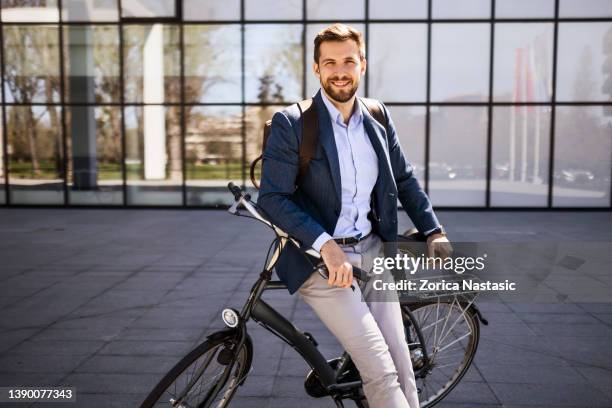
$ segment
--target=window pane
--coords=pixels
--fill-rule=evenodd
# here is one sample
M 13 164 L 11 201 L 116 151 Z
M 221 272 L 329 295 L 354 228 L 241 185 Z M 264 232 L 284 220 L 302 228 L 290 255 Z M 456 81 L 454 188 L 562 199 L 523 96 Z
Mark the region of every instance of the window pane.
M 80 26 L 64 26 L 64 55 L 66 79 L 65 83 L 66 93 L 66 101 L 76 103 L 82 102 L 97 103 L 119 102 L 120 98 L 119 57 L 119 43 L 118 28 L 114 26 Z
M 496 0 L 495 9 L 496 17 L 501 18 L 554 18 L 554 0 L 539 0 L 535 1 L 531 0 Z
M 557 72 L 557 101 L 612 101 L 612 40 L 612 23 L 560 23 L 559 28 L 559 34 Z
M 369 11 L 371 19 L 426 19 L 428 11 L 427 8 L 427 0 L 376 0 L 369 3 L 370 10 Z
M 286 102 L 300 100 L 302 92 L 302 26 L 298 24 L 265 24 L 261 25 L 247 25 L 245 34 L 246 98 L 247 102 Z
M 116 21 L 119 19 L 118 12 L 118 7 L 117 0 L 99 0 L 95 1 L 79 0 L 62 0 L 62 17 L 63 21 Z
M 312 65 L 314 58 L 314 39 L 319 32 L 329 26 L 329 24 L 309 24 L 307 27 L 306 42 L 307 46 L 306 57 L 306 96 L 309 97 L 313 96 L 321 87 L 318 79 L 313 72 Z M 365 78 L 362 78 L 357 93 L 358 96 L 365 96 Z M 363 35 L 365 41 L 367 41 L 365 34 L 365 24 L 351 24 L 352 27 L 360 31 Z M 367 49 L 366 52 L 370 52 Z
M 558 106 L 556 110 L 555 125 L 555 139 L 553 201 L 553 206 L 558 207 L 573 206 L 606 207 L 610 206 L 610 199 L 612 143 L 612 110 L 608 107 L 595 106 L 589 107 L 567 106 Z
M 387 106 L 396 129 L 397 134 L 400 145 L 407 159 L 412 165 L 414 169 L 414 174 L 423 187 L 424 185 L 425 143 L 425 123 L 426 107 Z
M 488 99 L 489 57 L 490 24 L 434 24 L 432 31 L 432 57 L 431 80 L 431 95 L 432 101 L 484 101 Z
M 61 125 L 61 111 L 59 107 L 47 106 L 12 106 L 7 108 L 7 129 L 9 177 L 11 199 L 11 203 L 18 204 L 64 204 L 63 187 L 64 170 L 63 165 Z
M 246 185 L 250 188 L 254 187 L 250 179 L 250 165 L 253 160 L 261 154 L 263 141 L 263 128 L 266 121 L 272 118 L 275 112 L 283 110 L 285 106 L 267 106 L 265 107 L 247 107 L 246 112 L 246 152 L 247 180 Z M 258 181 L 261 176 L 261 161 L 256 168 L 256 177 Z
M 175 0 L 122 0 L 121 4 L 122 8 L 122 17 L 142 17 L 146 18 L 159 17 L 171 17 L 175 16 Z
M 227 185 L 229 181 L 233 181 L 237 184 L 241 184 L 242 180 L 242 108 L 238 106 L 188 106 L 186 114 L 186 136 L 185 140 L 186 164 L 187 205 L 227 205 L 233 202 L 232 196 L 227 194 Z
M 293 20 L 302 19 L 303 10 L 302 5 L 302 0 L 285 0 L 281 2 L 274 0 L 249 0 L 245 2 L 245 15 L 247 20 Z
M 340 20 L 363 19 L 365 18 L 365 2 L 360 0 L 359 1 L 351 0 L 307 0 L 307 20 Z
M 371 24 L 369 32 L 370 36 L 369 65 L 369 95 L 382 100 L 391 102 L 416 101 L 425 101 L 426 97 L 427 53 L 427 29 L 425 24 Z
M 57 0 L 1 0 L 2 10 L 1 16 L 3 22 L 59 22 L 59 13 Z
M 0 204 L 6 204 L 6 195 L 5 188 L 6 190 L 5 179 L 5 164 L 4 149 L 4 140 L 5 134 L 3 126 L 3 121 L 1 120 L 0 121 Z M 2 114 L 4 108 L 0 106 L 0 115 Z M 3 117 L 0 116 L 0 120 Z
M 491 0 L 464 0 L 460 1 L 454 0 L 433 0 L 433 7 L 432 14 L 434 19 L 486 18 L 490 18 L 491 14 Z
M 158 105 L 125 107 L 126 139 L 126 164 L 128 191 L 127 203 L 134 205 L 182 205 L 182 172 L 180 122 L 180 107 L 166 107 Z
M 162 103 L 167 102 L 180 102 L 180 58 L 179 35 L 178 27 L 159 24 L 152 25 L 130 25 L 124 27 L 124 54 L 125 98 L 126 102 Z
M 612 2 L 609 0 L 560 0 L 559 15 L 561 17 L 612 17 Z
M 185 21 L 196 20 L 240 20 L 240 4 L 241 0 L 207 0 L 203 2 L 200 0 L 183 0 L 183 17 Z
M 491 180 L 491 206 L 546 206 L 548 197 L 550 121 L 550 107 L 546 106 L 495 106 L 493 112 L 492 159 Z
M 59 102 L 60 81 L 59 56 L 59 38 L 57 26 L 4 26 L 3 30 L 4 40 L 5 74 L 4 81 L 6 102 L 30 103 L 35 102 L 42 103 Z
M 185 101 L 190 102 L 241 102 L 241 52 L 240 25 L 222 25 L 216 24 L 214 25 L 188 25 L 184 26 L 185 66 Z
M 487 107 L 430 107 L 430 133 L 429 194 L 435 206 L 484 206 L 486 190 L 486 157 L 487 135 Z
M 495 29 L 494 82 L 494 100 L 499 101 L 524 102 L 545 102 L 550 101 L 552 90 L 552 59 L 553 37 L 553 24 L 545 23 L 531 23 L 527 24 L 497 24 Z
M 69 203 L 81 205 L 121 205 L 123 201 L 123 194 L 122 187 L 123 183 L 121 162 L 122 158 L 121 133 L 121 111 L 119 107 L 111 106 L 69 106 L 66 113 L 67 126 L 68 160 L 69 176 L 68 180 L 69 190 Z

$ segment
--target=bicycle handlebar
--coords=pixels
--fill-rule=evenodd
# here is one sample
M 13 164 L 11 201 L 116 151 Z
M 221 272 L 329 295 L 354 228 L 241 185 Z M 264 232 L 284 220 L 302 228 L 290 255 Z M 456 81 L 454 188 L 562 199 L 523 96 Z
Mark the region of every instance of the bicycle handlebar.
M 262 216 L 257 210 L 254 205 L 250 200 L 250 196 L 246 194 L 237 186 L 232 182 L 228 182 L 228 188 L 235 198 L 235 202 L 229 210 L 231 214 L 238 214 L 237 207 L 240 203 L 255 218 L 274 229 L 277 234 L 291 240 L 296 246 L 300 247 L 298 242 L 281 229 L 273 224 Z M 353 266 L 353 275 L 355 278 L 365 282 L 370 279 L 367 272 L 357 267 Z M 322 263 L 317 266 L 317 270 L 322 277 L 328 278 L 328 270 L 324 263 Z M 311 248 L 304 251 L 312 256 L 321 259 L 320 253 Z
M 352 265 L 353 277 L 356 279 L 360 280 L 364 282 L 367 282 L 370 278 L 368 273 L 362 269 Z M 323 278 L 327 279 L 329 278 L 328 267 L 323 264 L 322 264 L 317 267 L 317 271 Z
M 231 193 L 233 194 L 236 201 L 239 201 L 242 196 L 242 192 L 241 189 L 232 182 L 228 182 L 228 187 Z

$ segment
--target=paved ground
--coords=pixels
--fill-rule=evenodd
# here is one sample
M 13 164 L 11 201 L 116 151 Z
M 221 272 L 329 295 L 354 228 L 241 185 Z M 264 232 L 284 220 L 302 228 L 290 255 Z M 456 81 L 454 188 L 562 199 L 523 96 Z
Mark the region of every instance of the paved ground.
M 207 333 L 220 326 L 219 310 L 227 305 L 240 306 L 260 268 L 271 236 L 265 228 L 252 221 L 233 217 L 222 211 L 0 209 L 0 385 L 69 385 L 77 388 L 77 407 L 135 407 L 164 372 Z M 460 386 L 439 406 L 452 408 L 475 407 L 612 407 L 612 304 L 509 304 L 491 303 L 480 305 L 492 324 L 484 329 L 475 363 Z M 445 212 L 439 215 L 454 239 L 506 240 L 575 240 L 612 241 L 612 216 L 608 213 Z M 267 332 L 255 325 L 251 326 L 256 352 L 253 372 L 236 397 L 235 407 L 329 407 L 331 401 L 310 399 L 302 389 L 306 366 L 295 352 Z M 299 299 L 282 292 L 266 297 L 301 328 L 313 332 L 324 354 L 331 357 L 338 352 L 338 345 Z

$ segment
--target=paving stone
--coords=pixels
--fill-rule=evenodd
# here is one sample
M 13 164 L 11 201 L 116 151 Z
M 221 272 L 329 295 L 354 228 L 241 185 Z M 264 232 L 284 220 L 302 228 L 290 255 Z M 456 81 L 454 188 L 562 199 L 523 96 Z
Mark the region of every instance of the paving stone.
M 272 234 L 262 225 L 215 211 L 150 210 L 0 209 L 0 385 L 48 385 L 61 383 L 77 387 L 77 402 L 69 407 L 136 407 L 170 366 L 208 334 L 225 327 L 218 315 L 223 307 L 241 308 L 258 276 Z M 480 345 L 474 363 L 457 388 L 437 406 L 444 408 L 535 407 L 588 407 L 611 406 L 612 334 L 612 303 L 564 303 L 492 302 L 482 298 L 477 303 L 491 325 L 481 327 Z M 612 241 L 612 220 L 607 213 L 453 212 L 441 212 L 439 216 L 455 240 L 527 241 L 540 240 L 559 242 L 588 234 L 593 240 Z M 304 377 L 310 368 L 295 351 L 252 321 L 248 325 L 255 347 L 253 370 L 231 405 L 238 407 L 334 407 L 330 398 L 312 399 L 303 390 Z M 303 300 L 284 291 L 269 291 L 263 298 L 302 330 L 313 333 L 324 356 L 338 357 L 343 350 Z M 554 268 L 555 285 L 564 290 L 573 289 L 569 268 Z M 612 283 L 608 268 L 603 267 L 591 276 L 591 282 Z M 399 217 L 402 228 L 410 225 L 406 216 Z

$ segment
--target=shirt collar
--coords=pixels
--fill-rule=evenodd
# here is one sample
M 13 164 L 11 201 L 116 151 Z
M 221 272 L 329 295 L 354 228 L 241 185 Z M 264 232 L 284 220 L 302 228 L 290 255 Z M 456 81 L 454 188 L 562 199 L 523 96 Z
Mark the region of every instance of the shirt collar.
M 322 99 L 333 121 L 342 126 L 345 126 L 341 112 L 337 109 L 329 99 L 325 93 L 321 90 Z M 363 114 L 358 98 L 354 101 L 356 102 L 354 110 L 349 120 L 348 126 L 353 127 L 358 125 L 362 123 L 363 118 Z

